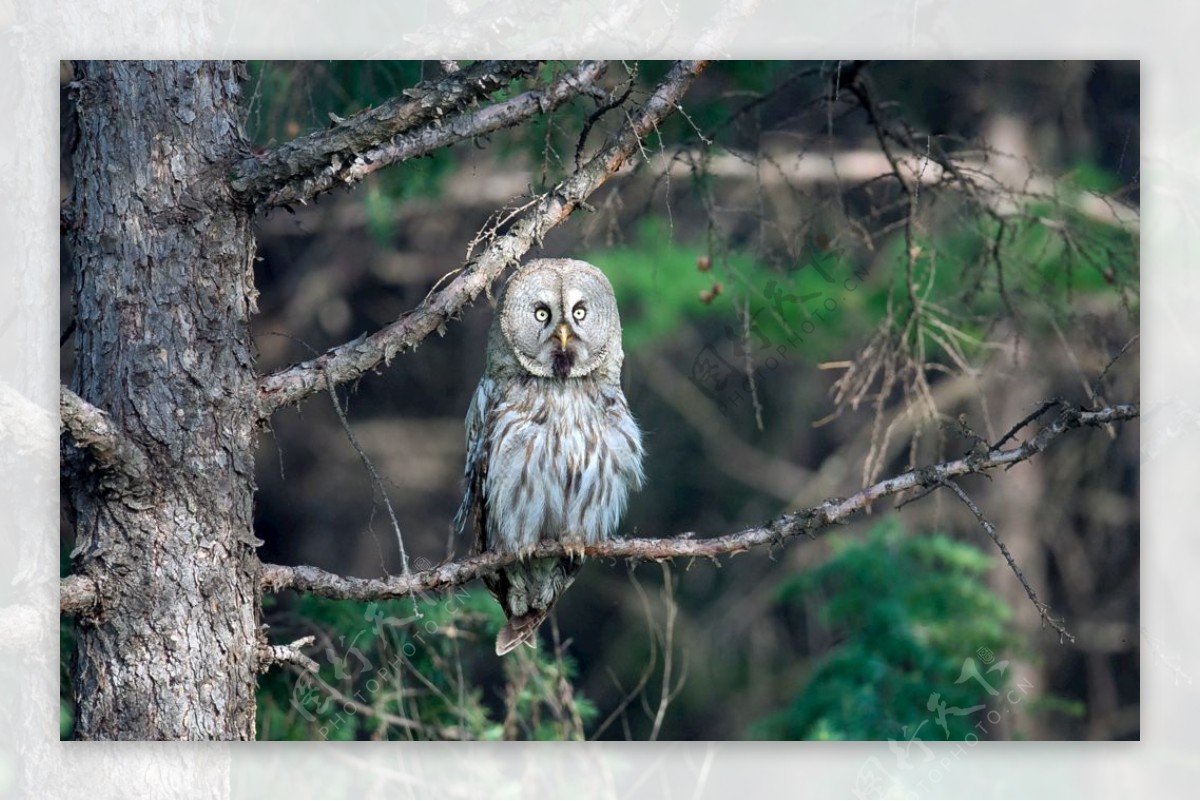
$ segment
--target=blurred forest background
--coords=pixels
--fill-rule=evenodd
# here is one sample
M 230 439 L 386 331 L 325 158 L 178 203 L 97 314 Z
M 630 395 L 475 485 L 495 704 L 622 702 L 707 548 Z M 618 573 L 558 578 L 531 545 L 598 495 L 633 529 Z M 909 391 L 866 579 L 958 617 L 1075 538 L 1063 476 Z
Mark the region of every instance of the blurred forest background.
M 647 487 L 633 499 L 621 529 L 630 536 L 724 535 L 913 467 L 967 454 L 978 436 L 991 442 L 1049 398 L 1094 406 L 1138 400 L 1139 65 L 1135 62 L 714 62 L 686 94 L 682 109 L 646 141 L 637 170 L 624 169 L 530 255 L 585 258 L 611 277 L 625 326 L 626 394 L 648 444 Z M 962 481 L 1074 643 L 1049 630 L 971 511 L 944 491 L 897 509 L 889 499 L 863 518 L 815 540 L 693 565 L 591 561 L 542 630 L 542 647 L 498 660 L 491 647 L 500 612 L 479 582 L 445 595 L 366 604 L 284 595 L 264 600 L 274 642 L 316 634 L 317 677 L 275 668 L 260 681 L 259 738 L 896 739 L 1137 739 L 1139 735 L 1138 425 L 1076 432 L 1014 470 Z M 258 220 L 258 368 L 266 373 L 383 326 L 419 303 L 509 212 L 553 185 L 625 118 L 608 98 L 644 101 L 667 62 L 615 62 L 604 77 L 604 97 L 579 99 L 525 124 L 369 175 L 364 184 Z M 414 570 L 469 551 L 450 526 L 461 496 L 465 409 L 482 371 L 491 304 L 482 300 L 437 337 L 340 393 L 351 430 L 382 479 Z M 262 560 L 369 578 L 403 570 L 389 513 L 326 394 L 277 413 L 259 448 L 256 522 Z M 381 102 L 447 69 L 437 62 L 251 62 L 245 127 L 256 146 L 282 142 Z M 69 260 L 63 255 L 63 329 L 71 320 Z M 569 66 L 546 62 L 542 78 Z M 63 527 L 63 565 L 73 542 Z

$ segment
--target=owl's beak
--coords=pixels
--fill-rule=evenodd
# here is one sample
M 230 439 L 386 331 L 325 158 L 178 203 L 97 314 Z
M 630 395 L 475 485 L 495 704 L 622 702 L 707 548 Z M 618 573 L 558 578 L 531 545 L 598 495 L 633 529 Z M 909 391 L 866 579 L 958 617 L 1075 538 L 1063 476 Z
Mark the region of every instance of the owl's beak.
M 559 342 L 563 350 L 565 350 L 571 337 L 571 332 L 566 323 L 560 323 L 555 330 L 555 336 Z

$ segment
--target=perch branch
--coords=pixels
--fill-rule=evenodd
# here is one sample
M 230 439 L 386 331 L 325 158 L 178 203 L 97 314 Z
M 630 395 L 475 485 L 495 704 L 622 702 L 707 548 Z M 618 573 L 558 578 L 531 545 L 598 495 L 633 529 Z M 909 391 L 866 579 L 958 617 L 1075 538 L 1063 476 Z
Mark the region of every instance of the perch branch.
M 382 362 L 388 362 L 396 355 L 415 346 L 458 314 L 554 227 L 560 223 L 636 154 L 641 140 L 677 108 L 682 95 L 707 64 L 703 61 L 683 61 L 675 64 L 639 112 L 627 121 L 613 142 L 543 197 L 504 234 L 494 238 L 476 258 L 444 288 L 430 294 L 419 306 L 373 334 L 335 347 L 318 358 L 290 366 L 262 378 L 259 383 L 260 412 L 263 420 L 283 405 L 297 402 L 327 388 L 327 376 L 337 384 L 355 380 Z
M 847 499 L 830 499 L 817 506 L 787 514 L 765 524 L 715 538 L 699 539 L 689 533 L 670 538 L 650 539 L 616 539 L 586 547 L 587 556 L 647 560 L 710 558 L 741 553 L 755 547 L 779 545 L 802 534 L 815 537 L 816 533 L 867 509 L 880 499 L 914 489 L 931 488 L 946 484 L 954 477 L 985 472 L 1000 467 L 1008 468 L 1036 456 L 1073 428 L 1101 426 L 1138 417 L 1141 408 L 1136 403 L 1117 405 L 1096 411 L 1067 408 L 1030 438 L 1010 449 L 999 449 L 909 471 L 866 487 Z M 339 576 L 310 566 L 264 565 L 263 590 L 271 593 L 288 589 L 340 600 L 379 600 L 452 587 L 478 578 L 516 560 L 514 555 L 487 553 L 447 563 L 405 576 L 392 576 L 385 579 L 365 579 Z M 564 555 L 562 544 L 544 542 L 532 554 L 540 558 Z M 1040 612 L 1045 610 L 1025 584 Z
M 149 471 L 147 458 L 141 448 L 127 438 L 123 432 L 114 424 L 109 415 L 65 387 L 60 387 L 60 404 L 61 432 L 66 436 L 69 443 L 87 453 L 97 467 L 106 472 L 122 476 L 134 482 L 142 482 Z
M 844 499 L 830 499 L 817 506 L 787 514 L 765 524 L 715 538 L 698 539 L 689 533 L 670 538 L 616 539 L 585 547 L 587 556 L 647 560 L 710 558 L 741 553 L 756 547 L 779 545 L 802 534 L 812 537 L 832 525 L 843 522 L 883 498 L 914 489 L 933 488 L 961 475 L 984 473 L 999 467 L 1010 467 L 1036 456 L 1073 428 L 1102 426 L 1139 417 L 1139 403 L 1114 405 L 1094 412 L 1065 407 L 1058 416 L 1017 447 L 972 454 L 966 457 L 913 470 L 873 484 Z M 488 553 L 442 564 L 426 570 L 384 579 L 367 579 L 341 576 L 310 566 L 263 565 L 262 590 L 274 593 L 287 589 L 339 600 L 381 600 L 448 588 L 467 583 L 516 560 L 516 555 Z M 62 580 L 61 613 L 76 614 L 94 607 L 97 592 L 91 578 L 70 575 Z M 542 543 L 531 556 L 549 557 L 565 555 L 564 546 L 558 543 Z
M 359 155 L 366 156 L 394 138 L 426 123 L 441 124 L 443 117 L 477 102 L 517 78 L 531 75 L 539 64 L 535 61 L 481 61 L 438 81 L 423 82 L 405 93 L 344 120 L 335 120 L 331 128 L 316 131 L 244 160 L 236 166 L 230 187 L 243 199 L 260 210 L 291 203 L 303 203 L 340 181 L 351 182 L 358 179 L 346 173 Z

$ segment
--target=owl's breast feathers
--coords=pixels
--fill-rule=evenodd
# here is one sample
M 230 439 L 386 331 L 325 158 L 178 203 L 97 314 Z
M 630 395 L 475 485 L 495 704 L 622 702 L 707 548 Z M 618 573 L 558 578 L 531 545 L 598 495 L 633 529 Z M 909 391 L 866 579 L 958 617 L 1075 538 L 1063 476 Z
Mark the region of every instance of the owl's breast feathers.
M 601 542 L 616 530 L 631 491 L 643 485 L 641 435 L 617 382 L 589 378 L 560 380 L 529 377 L 503 383 L 489 377 L 481 381 L 468 416 L 467 488 L 458 519 L 461 527 L 469 510 L 475 517 L 477 551 L 525 554 L 541 541 L 560 541 L 579 546 Z M 560 558 L 530 559 L 507 566 L 484 580 L 510 619 L 497 641 L 497 653 L 505 653 L 523 642 L 534 643 L 534 633 L 559 595 L 570 585 L 582 564 L 582 557 L 568 556 Z
M 487 470 L 482 486 L 486 510 L 488 550 L 516 553 L 532 547 L 543 539 L 593 544 L 615 532 L 631 490 L 639 489 L 643 481 L 641 436 L 619 389 L 590 379 L 536 380 L 513 383 L 495 399 L 485 424 Z

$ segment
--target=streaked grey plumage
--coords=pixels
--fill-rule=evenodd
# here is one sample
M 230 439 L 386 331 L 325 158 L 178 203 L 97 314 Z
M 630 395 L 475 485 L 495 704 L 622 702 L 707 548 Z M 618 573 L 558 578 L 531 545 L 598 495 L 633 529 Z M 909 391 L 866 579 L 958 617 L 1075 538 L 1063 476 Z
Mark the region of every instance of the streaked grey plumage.
M 510 621 L 497 637 L 496 652 L 503 655 L 524 642 L 535 646 L 536 629 L 582 567 L 582 546 L 602 541 L 615 531 L 631 491 L 643 484 L 641 436 L 620 387 L 622 357 L 620 321 L 611 285 L 601 271 L 584 261 L 547 258 L 529 263 L 510 279 L 489 334 L 487 365 L 467 414 L 466 488 L 457 521 L 461 530 L 472 513 L 477 551 L 521 554 L 522 559 L 484 580 Z M 542 540 L 566 542 L 574 552 L 565 558 L 527 559 L 528 553 Z

